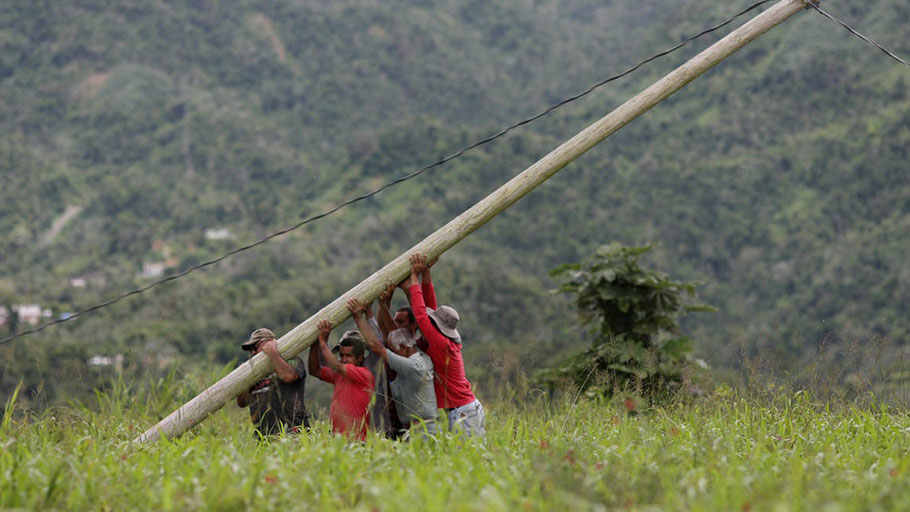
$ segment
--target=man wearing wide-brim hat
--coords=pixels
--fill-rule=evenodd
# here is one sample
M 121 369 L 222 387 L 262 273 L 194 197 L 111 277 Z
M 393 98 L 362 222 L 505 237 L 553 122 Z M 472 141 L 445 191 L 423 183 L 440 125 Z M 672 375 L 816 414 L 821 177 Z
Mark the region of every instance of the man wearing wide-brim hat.
M 267 355 L 274 371 L 237 397 L 237 406 L 250 408 L 251 420 L 261 435 L 272 435 L 284 432 L 298 433 L 301 427 L 309 429 L 307 412 L 304 403 L 306 368 L 303 361 L 299 358 L 283 359 L 278 351 L 276 337 L 270 329 L 261 328 L 254 331 L 248 340 L 242 343 L 242 349 L 249 352 L 251 357 L 262 351 Z
M 466 379 L 462 354 L 461 336 L 457 329 L 460 319 L 456 309 L 443 305 L 435 309 L 429 308 L 425 304 L 419 276 L 426 268 L 426 256 L 414 253 L 411 257 L 411 270 L 409 282 L 409 297 L 412 311 L 416 319 L 420 330 L 426 338 L 429 346 L 426 351 L 433 363 L 436 378 L 434 385 L 438 406 L 446 409 L 451 430 L 463 432 L 466 436 L 485 436 L 485 413 L 482 405 L 473 394 L 470 382 Z

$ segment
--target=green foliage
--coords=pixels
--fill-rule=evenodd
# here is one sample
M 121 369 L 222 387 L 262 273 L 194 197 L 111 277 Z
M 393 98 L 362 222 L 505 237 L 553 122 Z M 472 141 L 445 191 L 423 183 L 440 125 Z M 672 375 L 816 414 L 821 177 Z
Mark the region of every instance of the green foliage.
M 63 10 L 48 0 L 0 1 L 0 266 L 0 283 L 10 283 L 0 302 L 42 304 L 59 316 L 149 282 L 138 274 L 144 262 L 165 261 L 165 246 L 179 271 L 335 205 L 479 139 L 734 13 L 740 6 L 705 0 L 453 2 L 184 1 L 165 2 L 73 0 Z M 577 334 L 569 300 L 551 300 L 549 268 L 590 255 L 603 239 L 636 245 L 660 241 L 651 254 L 656 265 L 670 274 L 708 283 L 698 292 L 720 312 L 681 319 L 697 354 L 719 369 L 742 366 L 734 344 L 775 353 L 784 373 L 808 366 L 821 339 L 840 344 L 879 336 L 900 342 L 910 337 L 910 278 L 905 260 L 910 211 L 906 165 L 910 143 L 910 77 L 898 66 L 810 10 L 775 28 L 603 143 L 445 255 L 438 269 L 440 298 L 462 313 L 468 374 L 475 383 L 497 383 L 496 361 L 531 370 L 548 364 L 544 355 L 573 349 Z M 179 281 L 0 348 L 0 397 L 7 397 L 24 378 L 20 400 L 38 407 L 86 396 L 110 375 L 86 363 L 89 357 L 124 355 L 127 379 L 217 367 L 238 356 L 237 341 L 259 326 L 288 330 L 572 135 L 716 38 L 716 33 L 528 126 L 327 219 Z M 903 0 L 877 0 L 833 6 L 834 11 L 903 55 L 910 54 L 905 24 L 910 8 Z M 209 228 L 228 228 L 233 240 L 207 240 Z M 69 284 L 80 276 L 96 276 L 84 289 Z M 46 381 L 51 369 L 69 376 L 61 383 Z
M 670 280 L 666 274 L 641 268 L 638 263 L 639 256 L 651 250 L 651 246 L 629 247 L 618 244 L 600 246 L 591 258 L 582 263 L 562 265 L 551 272 L 552 277 L 564 281 L 558 291 L 573 295 L 583 324 L 592 324 L 592 346 L 559 367 L 543 372 L 542 379 L 552 384 L 571 382 L 583 392 L 607 394 L 632 388 L 653 398 L 674 391 L 682 381 L 684 371 L 688 366 L 687 354 L 692 351 L 691 340 L 679 333 L 678 318 L 684 312 L 713 310 L 708 306 L 686 303 L 685 296 L 695 296 L 695 284 Z
M 444 435 L 431 442 L 396 443 L 371 435 L 363 445 L 332 436 L 325 420 L 316 420 L 312 434 L 257 442 L 251 434 L 248 415 L 230 404 L 183 437 L 143 446 L 132 443 L 134 437 L 157 421 L 161 397 L 175 398 L 172 381 L 147 396 L 133 389 L 116 388 L 99 405 L 59 407 L 41 414 L 18 414 L 0 429 L 0 509 L 131 510 L 241 510 L 254 509 L 515 511 L 632 509 L 677 510 L 900 510 L 909 500 L 910 440 L 906 434 L 910 421 L 904 413 L 879 406 L 863 407 L 814 403 L 805 393 L 781 394 L 771 402 L 744 398 L 726 387 L 699 403 L 646 409 L 629 416 L 620 405 L 599 401 L 545 403 L 525 396 L 517 405 L 487 400 L 487 439 L 482 444 Z

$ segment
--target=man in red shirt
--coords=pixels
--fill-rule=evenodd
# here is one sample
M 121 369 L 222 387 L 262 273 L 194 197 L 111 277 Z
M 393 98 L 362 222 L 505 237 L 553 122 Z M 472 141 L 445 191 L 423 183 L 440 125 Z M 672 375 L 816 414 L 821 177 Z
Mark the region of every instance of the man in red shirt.
M 438 405 L 447 411 L 450 429 L 461 431 L 468 436 L 485 437 L 485 413 L 481 404 L 473 394 L 470 382 L 466 379 L 462 355 L 461 337 L 456 328 L 459 321 L 458 313 L 452 308 L 448 306 L 433 308 L 427 306 L 418 276 L 427 269 L 426 256 L 414 253 L 411 257 L 411 271 L 409 281 L 409 297 L 413 314 L 420 330 L 428 344 L 426 351 L 433 363 L 436 378 L 434 385 Z
M 361 441 L 365 441 L 369 422 L 368 412 L 374 383 L 373 375 L 363 364 L 366 345 L 362 335 L 357 331 L 348 331 L 343 334 L 340 343 L 340 357 L 336 358 L 327 345 L 327 341 L 332 328 L 328 320 L 321 320 L 318 324 L 319 331 L 318 340 L 318 353 L 316 343 L 310 349 L 308 363 L 310 374 L 326 382 L 333 384 L 334 388 L 330 409 L 330 416 L 333 432 Z M 319 359 L 320 351 L 327 366 L 321 366 Z

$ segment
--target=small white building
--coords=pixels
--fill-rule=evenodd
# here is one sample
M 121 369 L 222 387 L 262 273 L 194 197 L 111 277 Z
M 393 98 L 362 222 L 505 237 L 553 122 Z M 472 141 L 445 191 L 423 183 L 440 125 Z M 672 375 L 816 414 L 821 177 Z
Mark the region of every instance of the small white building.
M 143 264 L 142 269 L 140 276 L 146 278 L 152 278 L 159 277 L 163 275 L 166 268 L 166 263 L 162 262 L 147 262 Z
M 88 287 L 99 288 L 103 288 L 107 285 L 107 280 L 105 275 L 99 272 L 91 272 L 71 278 L 70 283 L 74 288 L 84 288 Z
M 42 319 L 52 317 L 52 311 L 47 308 L 43 308 L 38 304 L 19 304 L 12 307 L 13 310 L 18 316 L 19 321 L 25 323 L 32 325 L 36 325 L 41 322 Z
M 232 239 L 235 237 L 229 229 L 223 228 L 216 229 L 210 228 L 205 231 L 205 238 L 209 240 L 227 240 Z
M 114 366 L 113 367 L 118 370 L 122 370 L 123 366 L 124 358 L 123 354 L 117 354 L 113 357 L 96 355 L 88 359 L 89 366 L 102 367 Z

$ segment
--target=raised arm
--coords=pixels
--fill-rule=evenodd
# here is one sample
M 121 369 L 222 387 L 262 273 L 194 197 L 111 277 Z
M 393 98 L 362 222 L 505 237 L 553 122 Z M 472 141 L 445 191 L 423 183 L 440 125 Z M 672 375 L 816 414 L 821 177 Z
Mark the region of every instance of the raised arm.
M 439 256 L 426 262 L 425 267 L 422 273 L 422 286 L 421 286 L 426 306 L 435 310 L 438 306 L 436 296 L 431 276 L 431 269 L 433 265 L 439 261 Z
M 320 378 L 322 366 L 319 361 L 319 352 L 323 346 L 327 346 L 327 341 L 332 328 L 331 324 L 326 320 L 320 320 L 317 325 L 319 330 L 317 342 L 311 345 L 308 357 L 308 368 L 310 375 Z M 325 358 L 327 365 L 331 368 L 328 361 L 336 359 L 329 349 L 329 357 Z
M 296 381 L 300 376 L 297 372 L 288 362 L 283 359 L 279 353 L 276 340 L 269 340 L 263 344 L 261 350 L 267 354 L 278 377 L 283 383 L 290 383 Z
M 370 350 L 380 356 L 388 364 L 388 355 L 385 347 L 377 337 L 373 328 L 368 322 L 364 311 L 369 309 L 363 306 L 358 299 L 352 298 L 347 301 L 348 308 L 351 313 L 358 328 L 365 339 Z
M 410 301 L 410 293 L 409 289 L 410 283 L 409 277 L 408 277 L 403 280 L 396 285 L 400 288 L 401 288 L 405 295 L 409 303 Z
M 320 373 L 321 367 L 319 363 L 318 354 L 318 342 L 311 345 L 308 356 L 308 370 L 310 375 L 318 378 Z
M 420 330 L 428 341 L 432 343 L 432 334 L 436 332 L 435 328 L 431 324 L 426 310 L 426 306 L 418 277 L 419 272 L 421 269 L 420 258 L 424 256 L 415 253 L 411 258 L 412 265 L 409 279 L 410 293 L 410 302 L 411 308 Z
M 421 258 L 426 259 L 423 255 L 414 253 L 410 257 L 411 265 L 411 269 L 409 277 L 399 285 L 406 284 L 402 287 L 408 290 L 412 289 L 414 285 L 419 285 L 418 275 L 420 274 L 422 269 L 421 264 Z M 409 297 L 409 301 L 411 300 L 410 293 L 408 293 Z M 411 303 L 412 309 L 415 306 Z
M 318 340 L 319 348 L 326 366 L 337 373 L 343 375 L 347 375 L 345 365 L 340 362 L 331 351 L 327 343 L 328 335 L 331 330 L 331 325 L 329 321 L 325 320 L 321 320 L 318 325 L 319 331 L 319 335 Z
M 378 316 L 377 318 L 379 326 L 384 338 L 387 338 L 389 333 L 396 328 L 395 322 L 390 310 L 391 300 L 396 287 L 392 282 L 387 285 L 386 291 L 380 296 L 379 301 Z
M 363 310 L 366 317 L 367 323 L 371 330 L 376 334 L 377 338 L 381 344 L 385 345 L 385 335 L 382 331 L 380 327 L 377 319 L 374 314 L 372 310 L 372 303 L 368 303 L 362 306 Z
M 425 255 L 417 253 L 411 255 L 410 259 L 412 268 L 412 275 L 421 274 L 421 288 L 425 306 L 434 309 L 438 307 L 436 301 L 435 292 L 433 288 L 430 272 L 430 267 L 439 259 L 437 258 L 428 263 Z

